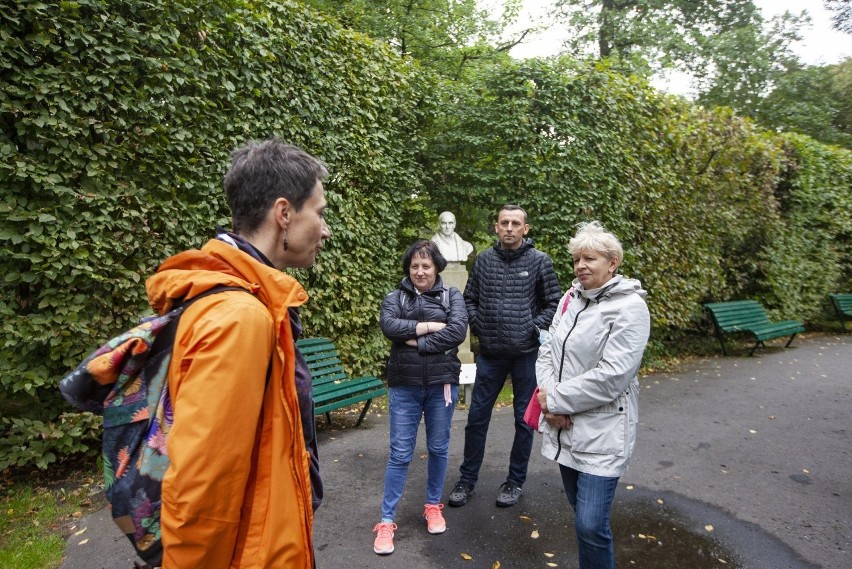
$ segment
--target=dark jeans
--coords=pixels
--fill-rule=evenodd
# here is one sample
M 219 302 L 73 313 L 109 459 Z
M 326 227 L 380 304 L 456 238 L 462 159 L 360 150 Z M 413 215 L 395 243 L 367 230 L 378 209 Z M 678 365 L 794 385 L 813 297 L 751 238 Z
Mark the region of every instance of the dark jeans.
M 494 405 L 509 373 L 511 373 L 512 379 L 515 433 L 510 456 L 509 473 L 506 482 L 513 482 L 522 486 L 526 479 L 528 463 L 532 448 L 533 438 L 533 431 L 522 419 L 536 385 L 535 366 L 537 351 L 512 358 L 501 358 L 479 355 L 476 361 L 476 375 L 465 433 L 464 459 L 460 467 L 460 480 L 475 487 L 484 456 L 487 434 Z
M 611 505 L 616 491 L 618 477 L 605 477 L 579 472 L 563 465 L 559 465 L 564 488 L 569 502 L 575 514 L 575 529 L 577 537 L 580 569 L 616 569 L 613 539 L 610 524 Z

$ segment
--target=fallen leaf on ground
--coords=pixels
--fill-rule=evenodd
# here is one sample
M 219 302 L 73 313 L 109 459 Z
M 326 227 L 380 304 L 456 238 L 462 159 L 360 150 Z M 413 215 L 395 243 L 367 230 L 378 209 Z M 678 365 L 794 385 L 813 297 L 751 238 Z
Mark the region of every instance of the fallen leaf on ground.
M 87 527 L 84 528 L 74 533 L 74 536 L 78 536 L 87 531 Z
M 520 515 L 519 518 L 526 521 L 531 521 L 529 517 L 525 515 Z
M 709 532 L 712 532 L 714 528 L 713 527 L 712 525 L 708 524 L 707 526 L 706 524 L 704 529 Z
M 537 539 L 539 538 L 539 534 L 538 530 L 533 530 L 531 533 L 530 537 L 533 539 Z
M 625 487 L 627 491 L 628 490 L 633 490 L 634 488 L 634 486 L 633 485 L 629 485 Z
M 809 474 L 809 470 L 803 468 L 802 471 L 803 473 L 808 474 Z
M 495 561 L 492 565 L 492 569 L 500 569 L 501 564 L 500 563 L 499 561 Z
M 85 545 L 89 540 L 90 539 L 86 538 L 78 543 L 78 545 Z
M 546 552 L 545 551 L 544 555 L 549 558 L 551 558 L 555 556 L 555 554 L 554 553 Z
M 557 564 L 552 562 L 549 562 L 545 564 L 549 567 L 555 567 L 559 566 Z
M 465 553 L 460 553 L 461 557 L 466 560 L 472 560 L 473 558 L 469 554 Z
M 752 429 L 749 429 L 749 433 L 754 434 L 756 434 L 757 431 Z
M 657 499 L 656 502 L 661 505 L 665 504 L 663 503 L 665 502 L 661 499 Z

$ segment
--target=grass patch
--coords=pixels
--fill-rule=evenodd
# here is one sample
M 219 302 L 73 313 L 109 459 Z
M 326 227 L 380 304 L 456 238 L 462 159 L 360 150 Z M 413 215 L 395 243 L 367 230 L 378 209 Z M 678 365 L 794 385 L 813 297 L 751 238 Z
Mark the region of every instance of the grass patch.
M 99 477 L 93 466 L 91 470 L 85 471 L 57 468 L 52 471 L 20 474 L 14 478 L 0 481 L 0 561 L 0 566 L 19 569 L 55 569 L 61 565 L 66 545 L 66 537 L 70 524 L 96 506 L 90 494 Z
M 507 381 L 504 385 L 499 394 L 496 402 L 495 407 L 504 407 L 512 405 L 513 395 L 512 386 L 511 382 Z

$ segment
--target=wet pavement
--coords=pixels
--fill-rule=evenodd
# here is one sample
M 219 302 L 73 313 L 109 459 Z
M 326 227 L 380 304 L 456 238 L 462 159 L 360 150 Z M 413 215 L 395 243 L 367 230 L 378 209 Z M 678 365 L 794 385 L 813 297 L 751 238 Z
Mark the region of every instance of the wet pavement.
M 839 569 L 852 567 L 852 359 L 852 334 L 797 337 L 791 348 L 761 350 L 756 357 L 713 357 L 695 361 L 678 373 L 651 375 L 640 379 L 640 427 L 636 453 L 627 474 L 620 481 L 613 508 L 613 527 L 619 568 Z M 444 509 L 448 530 L 442 535 L 428 535 L 422 517 L 426 455 L 423 429 L 397 516 L 396 552 L 383 558 L 372 553 L 372 526 L 378 521 L 387 448 L 387 417 L 373 414 L 358 428 L 324 429 L 319 436 L 326 497 L 314 524 L 318 567 L 484 568 L 578 567 L 572 515 L 562 490 L 557 466 L 540 456 L 538 439 L 534 447 L 523 497 L 515 508 L 496 508 L 496 491 L 505 478 L 512 433 L 511 408 L 496 409 L 476 493 L 465 507 Z M 81 520 L 77 527 L 89 529 L 84 535 L 69 537 L 68 556 L 61 569 L 129 569 L 132 552 L 102 510 Z M 459 409 L 455 414 L 446 490 L 456 481 L 461 458 L 466 411 Z

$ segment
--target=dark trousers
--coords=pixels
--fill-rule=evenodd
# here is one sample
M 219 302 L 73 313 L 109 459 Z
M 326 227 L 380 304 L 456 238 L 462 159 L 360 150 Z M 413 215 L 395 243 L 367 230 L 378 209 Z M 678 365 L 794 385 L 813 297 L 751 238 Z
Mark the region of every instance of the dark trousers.
M 536 386 L 535 367 L 537 352 L 533 351 L 513 358 L 501 358 L 479 355 L 476 361 L 476 375 L 465 433 L 464 460 L 460 467 L 460 480 L 475 487 L 484 456 L 487 435 L 493 408 L 509 373 L 512 377 L 514 421 L 515 433 L 510 456 L 509 473 L 506 482 L 513 482 L 522 486 L 526 479 L 528 463 L 533 443 L 533 431 L 523 420 L 524 413 Z

